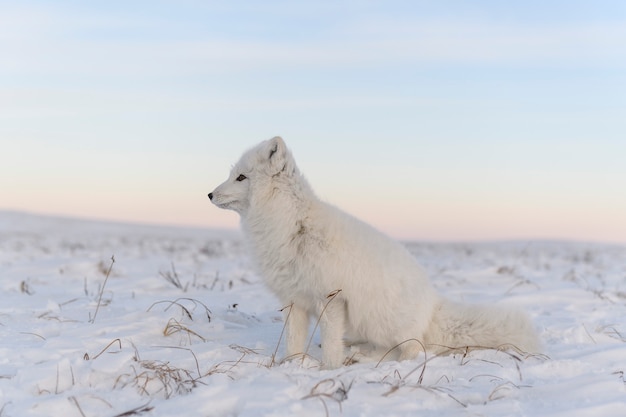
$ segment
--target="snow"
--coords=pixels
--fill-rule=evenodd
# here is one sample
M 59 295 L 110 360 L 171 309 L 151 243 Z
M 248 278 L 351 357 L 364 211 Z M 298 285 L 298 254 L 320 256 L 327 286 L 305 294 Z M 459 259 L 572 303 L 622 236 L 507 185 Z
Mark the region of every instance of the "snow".
M 337 370 L 319 370 L 319 336 L 315 336 L 308 356 L 281 364 L 283 322 L 280 302 L 267 290 L 250 264 L 242 238 L 237 232 L 110 223 L 45 217 L 13 212 L 0 212 L 0 416 L 338 416 L 476 416 L 626 416 L 626 246 L 591 243 L 535 242 L 452 243 L 412 243 L 407 246 L 429 273 L 438 290 L 449 298 L 484 303 L 504 303 L 525 309 L 533 318 L 545 347 L 541 355 L 494 351 L 462 351 L 440 356 L 427 355 L 401 363 L 370 358 Z

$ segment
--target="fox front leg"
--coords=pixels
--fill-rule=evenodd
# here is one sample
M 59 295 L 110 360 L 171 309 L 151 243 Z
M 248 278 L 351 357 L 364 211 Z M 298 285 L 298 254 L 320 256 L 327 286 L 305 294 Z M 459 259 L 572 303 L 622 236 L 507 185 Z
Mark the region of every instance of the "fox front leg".
M 330 301 L 325 307 L 320 318 L 320 322 L 322 345 L 322 365 L 323 369 L 334 369 L 342 366 L 345 359 L 344 344 L 344 339 L 346 324 L 346 311 L 344 302 L 338 298 Z
M 289 309 L 285 311 L 285 315 L 287 334 L 286 333 L 287 340 L 286 359 L 291 359 L 298 355 L 301 355 L 305 353 L 306 341 L 308 333 L 309 321 L 309 316 L 307 311 L 295 304 L 292 304 Z

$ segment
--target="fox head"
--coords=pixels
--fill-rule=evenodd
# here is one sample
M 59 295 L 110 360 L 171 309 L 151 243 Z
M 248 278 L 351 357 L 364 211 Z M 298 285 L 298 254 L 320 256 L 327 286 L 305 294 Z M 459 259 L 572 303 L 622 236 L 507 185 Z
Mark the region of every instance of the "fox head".
M 241 215 L 246 214 L 249 209 L 257 200 L 270 198 L 273 191 L 288 183 L 299 174 L 291 153 L 286 146 L 281 137 L 275 137 L 261 143 L 243 154 L 239 161 L 235 164 L 230 173 L 229 178 L 212 192 L 208 194 L 209 199 L 218 207 L 235 211 Z

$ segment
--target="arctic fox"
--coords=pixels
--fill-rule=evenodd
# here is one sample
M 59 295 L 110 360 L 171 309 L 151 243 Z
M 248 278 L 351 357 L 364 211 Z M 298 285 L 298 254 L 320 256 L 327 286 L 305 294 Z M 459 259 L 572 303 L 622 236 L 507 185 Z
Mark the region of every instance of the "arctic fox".
M 279 136 L 261 143 L 245 153 L 233 168 L 227 181 L 208 194 L 211 201 L 220 208 L 233 210 L 240 214 L 242 228 L 249 241 L 255 260 L 266 283 L 289 309 L 285 309 L 287 337 L 287 358 L 305 352 L 310 319 L 319 317 L 322 343 L 322 365 L 326 368 L 340 367 L 345 361 L 344 341 L 345 337 L 383 349 L 399 348 L 399 360 L 414 359 L 423 349 L 441 353 L 452 347 L 481 347 L 500 348 L 513 346 L 527 352 L 536 351 L 540 345 L 532 324 L 522 312 L 499 307 L 475 306 L 456 303 L 442 298 L 436 293 L 424 271 L 404 246 L 335 207 L 319 200 L 298 168 L 290 152 Z

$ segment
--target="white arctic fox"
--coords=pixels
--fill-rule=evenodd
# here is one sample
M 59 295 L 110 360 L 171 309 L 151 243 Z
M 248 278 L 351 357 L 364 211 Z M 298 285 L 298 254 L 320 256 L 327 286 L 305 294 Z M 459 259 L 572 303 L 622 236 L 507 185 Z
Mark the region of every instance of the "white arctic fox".
M 319 200 L 298 169 L 290 151 L 279 136 L 261 143 L 245 153 L 233 168 L 227 181 L 207 195 L 216 206 L 239 212 L 243 230 L 250 242 L 254 257 L 266 282 L 285 305 L 292 305 L 287 314 L 287 357 L 304 353 L 310 318 L 320 318 L 323 357 L 322 362 L 325 368 L 340 367 L 345 359 L 344 336 L 385 350 L 398 346 L 401 360 L 415 358 L 422 349 L 440 352 L 452 347 L 499 347 L 512 346 L 525 351 L 535 351 L 539 345 L 533 326 L 522 312 L 502 308 L 466 305 L 445 300 L 436 293 L 424 271 L 404 246 L 335 207 Z

